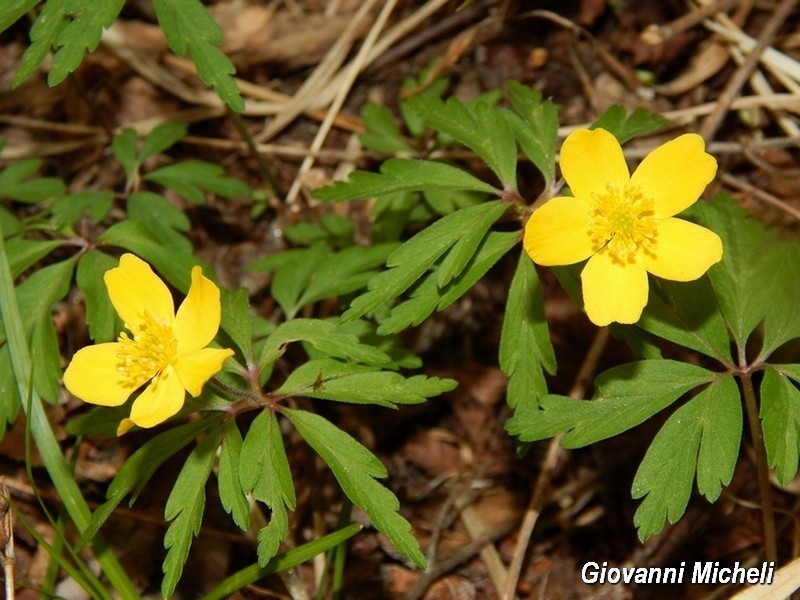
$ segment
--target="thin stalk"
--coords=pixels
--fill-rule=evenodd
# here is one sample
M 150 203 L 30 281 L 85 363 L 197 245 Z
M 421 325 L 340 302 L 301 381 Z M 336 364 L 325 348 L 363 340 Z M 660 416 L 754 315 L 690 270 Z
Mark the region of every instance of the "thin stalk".
M 769 477 L 770 473 L 767 456 L 752 377 L 752 373 L 748 370 L 740 372 L 745 408 L 755 452 L 759 492 L 762 506 L 762 518 L 764 533 L 765 559 L 770 562 L 777 561 L 777 546 L 773 502 Z

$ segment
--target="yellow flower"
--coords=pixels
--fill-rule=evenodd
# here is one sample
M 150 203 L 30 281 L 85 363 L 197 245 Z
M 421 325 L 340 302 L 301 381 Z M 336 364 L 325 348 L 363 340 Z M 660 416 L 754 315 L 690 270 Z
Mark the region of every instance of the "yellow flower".
M 574 197 L 557 197 L 548 201 L 532 214 L 525 227 L 524 248 L 534 262 L 547 266 L 566 265 L 589 259 L 581 274 L 585 310 L 592 321 L 601 326 L 614 322 L 633 323 L 639 319 L 648 297 L 648 274 L 675 281 L 689 281 L 697 279 L 722 258 L 722 242 L 717 234 L 696 224 L 672 217 L 693 204 L 716 175 L 716 160 L 704 151 L 704 140 L 696 134 L 685 134 L 658 147 L 645 158 L 631 177 L 619 143 L 607 130 L 575 130 L 566 138 L 561 151 L 561 171 Z
M 106 406 L 121 406 L 135 390 L 150 382 L 133 403 L 130 418 L 120 422 L 117 434 L 122 435 L 134 425 L 151 428 L 176 414 L 183 406 L 186 391 L 196 398 L 207 380 L 220 370 L 224 361 L 234 353 L 231 349 L 206 348 L 218 331 L 221 316 L 220 295 L 218 287 L 203 275 L 200 266 L 193 267 L 191 288 L 176 315 L 170 291 L 145 262 L 131 254 L 123 254 L 118 267 L 106 271 L 104 278 L 112 304 L 133 337 L 122 331 L 117 342 L 99 344 L 81 349 L 75 354 L 64 375 L 64 384 L 71 393 L 89 403 Z

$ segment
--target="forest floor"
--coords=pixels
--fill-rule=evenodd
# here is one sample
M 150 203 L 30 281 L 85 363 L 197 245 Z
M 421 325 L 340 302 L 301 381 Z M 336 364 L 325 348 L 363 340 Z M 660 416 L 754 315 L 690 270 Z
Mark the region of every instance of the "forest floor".
M 208 1 L 222 28 L 252 110 L 234 119 L 192 75 L 191 62 L 170 55 L 148 2 L 130 1 L 114 31 L 65 83 L 50 89 L 42 72 L 14 91 L 10 84 L 28 40 L 26 28 L 19 24 L 3 34 L 0 49 L 0 122 L 6 142 L 0 160 L 43 157 L 43 171 L 63 178 L 74 192 L 85 188 L 118 189 L 125 177 L 108 152 L 108 133 L 130 125 L 143 132 L 166 120 L 189 122 L 189 135 L 169 153 L 212 161 L 264 193 L 262 199 L 238 201 L 210 198 L 204 206 L 186 206 L 197 255 L 212 265 L 226 288 L 249 287 L 254 305 L 267 319 L 276 308 L 263 278 L 244 269 L 249 261 L 286 247 L 278 233 L 285 225 L 319 218 L 326 210 L 361 221 L 363 205 L 325 204 L 312 199 L 309 192 L 353 168 L 375 169 L 383 157 L 360 148 L 361 110 L 368 100 L 396 109 L 403 81 L 430 65 L 450 79 L 449 93 L 467 99 L 516 79 L 560 105 L 561 137 L 572 127 L 593 122 L 608 106 L 644 107 L 674 120 L 669 131 L 629 145 L 634 153 L 684 131 L 701 132 L 719 163 L 717 178 L 703 196 L 728 192 L 753 216 L 792 235 L 800 217 L 800 128 L 800 9 L 775 28 L 770 20 L 781 0 L 720 1 L 708 12 L 680 0 L 473 1 L 399 0 L 386 28 L 404 33 L 372 59 L 354 83 L 312 168 L 300 170 L 326 111 L 314 102 L 332 90 L 333 78 L 322 74 L 363 0 Z M 504 301 L 514 264 L 501 262 L 465 299 L 405 335 L 408 346 L 423 357 L 427 374 L 455 378 L 460 386 L 443 397 L 398 412 L 359 406 L 336 406 L 336 423 L 378 454 L 390 472 L 387 480 L 429 558 L 428 574 L 406 563 L 383 535 L 368 527 L 350 541 L 342 598 L 498 599 L 514 555 L 525 552 L 516 593 L 518 598 L 726 598 L 739 590 L 730 586 L 586 585 L 580 570 L 588 560 L 618 566 L 669 566 L 705 560 L 729 563 L 761 560 L 763 540 L 754 462 L 744 450 L 733 479 L 715 505 L 693 496 L 683 519 L 642 544 L 631 521 L 637 506 L 630 493 L 633 475 L 659 424 L 653 422 L 585 449 L 567 451 L 547 442 L 536 443 L 521 457 L 506 430 L 505 377 L 496 364 Z M 632 358 L 625 346 L 595 327 L 543 269 L 546 309 L 559 366 L 549 385 L 554 392 L 590 397 L 593 374 Z M 165 494 L 181 463 L 176 460 L 158 473 L 134 507 L 121 506 L 104 532 L 127 572 L 148 594 L 158 591 L 163 553 Z M 232 527 L 211 495 L 207 515 L 179 587 L 180 598 L 194 598 L 255 558 L 254 540 Z M 148 432 L 112 439 L 72 440 L 63 426 L 81 404 L 67 398 L 49 413 L 65 450 L 75 461 L 76 477 L 93 507 L 102 501 L 105 487 Z M 299 507 L 292 517 L 290 544 L 313 537 L 340 504 L 334 480 L 297 444 L 291 464 L 306 464 L 295 476 Z M 44 539 L 53 539 L 52 526 L 39 509 L 24 467 L 24 422 L 19 420 L 0 443 L 0 462 L 10 497 Z M 46 550 L 20 525 L 15 527 L 18 582 L 18 598 L 33 598 L 49 564 Z M 307 598 L 320 564 L 312 562 L 239 591 L 236 598 Z M 798 555 L 797 487 L 775 488 L 782 560 Z M 790 58 L 794 68 L 750 60 L 742 35 Z M 55 314 L 59 331 L 82 327 L 74 306 L 64 305 Z M 34 462 L 35 482 L 46 505 L 57 507 L 57 494 Z M 352 56 L 370 29 L 363 26 L 340 52 Z M 538 515 L 529 543 L 519 545 L 521 523 Z M 59 593 L 70 598 L 83 597 L 66 584 Z M 256 144 L 257 157 L 243 140 Z

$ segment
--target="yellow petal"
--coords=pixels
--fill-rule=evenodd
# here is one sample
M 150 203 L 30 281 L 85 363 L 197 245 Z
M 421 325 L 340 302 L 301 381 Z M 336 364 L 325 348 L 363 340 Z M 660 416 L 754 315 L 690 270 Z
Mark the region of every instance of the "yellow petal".
M 179 353 L 189 352 L 203 348 L 209 344 L 216 334 L 220 324 L 221 315 L 220 294 L 219 290 L 214 283 L 203 275 L 200 266 L 195 266 L 192 270 L 192 283 L 187 296 L 179 308 L 175 321 L 175 329 Z
M 657 235 L 654 253 L 644 253 L 644 261 L 647 271 L 661 278 L 677 281 L 690 281 L 699 278 L 714 264 L 721 260 L 723 251 L 721 239 L 717 234 L 701 226 L 680 219 L 668 218 L 657 222 Z
M 118 406 L 124 403 L 130 395 L 136 388 L 122 381 L 117 368 L 119 360 L 117 356 L 120 347 L 120 343 L 105 343 L 83 348 L 74 355 L 64 374 L 63 378 L 65 387 L 75 396 L 86 402 L 104 406 Z
M 717 168 L 716 159 L 704 151 L 705 145 L 703 138 L 696 134 L 685 134 L 658 147 L 645 158 L 635 171 L 631 178 L 631 184 L 645 196 L 654 201 L 654 213 L 657 218 L 673 216 L 695 203 L 706 187 L 714 178 Z
M 172 367 L 168 366 L 145 389 L 134 402 L 131 410 L 130 421 L 141 427 L 148 428 L 160 424 L 178 412 L 183 405 L 185 397 L 185 390 L 179 378 Z
M 136 424 L 132 420 L 128 418 L 124 418 L 120 423 L 117 429 L 116 434 L 117 436 L 121 436 L 128 432 Z
M 106 272 L 104 278 L 112 304 L 128 329 L 141 322 L 141 315 L 146 309 L 152 317 L 162 320 L 166 325 L 171 325 L 174 320 L 174 305 L 170 291 L 163 282 L 153 271 L 149 265 L 137 257 L 131 254 L 125 254 L 121 256 L 119 266 Z
M 173 366 L 183 386 L 192 396 L 196 397 L 200 394 L 205 383 L 222 368 L 222 365 L 226 359 L 234 354 L 233 350 L 227 349 L 206 348 L 180 355 Z
M 571 133 L 565 140 L 561 149 L 560 161 L 562 173 L 574 196 L 590 202 L 594 193 L 601 194 L 606 192 L 608 184 L 622 190 L 631 177 L 620 145 L 615 137 L 604 129 L 587 130 L 580 129 Z
M 648 298 L 648 285 L 647 272 L 641 259 L 637 257 L 634 263 L 621 263 L 612 258 L 605 248 L 590 258 L 581 275 L 585 311 L 595 325 L 604 326 L 613 322 L 626 323 L 634 323 L 639 320 Z
M 558 197 L 546 202 L 531 215 L 525 227 L 524 240 L 524 248 L 533 261 L 544 266 L 566 265 L 576 263 L 586 259 L 594 253 L 595 249 L 590 237 L 588 227 L 590 216 L 588 203 L 578 198 Z

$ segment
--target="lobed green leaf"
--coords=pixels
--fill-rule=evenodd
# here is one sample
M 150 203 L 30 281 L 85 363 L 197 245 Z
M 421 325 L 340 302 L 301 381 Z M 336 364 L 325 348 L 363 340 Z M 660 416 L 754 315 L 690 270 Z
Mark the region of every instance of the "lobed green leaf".
M 677 361 L 654 359 L 625 364 L 611 369 L 598 376 L 595 381 L 596 392 L 591 402 L 558 395 L 547 395 L 542 399 L 538 410 L 517 410 L 505 426 L 508 432 L 526 442 L 545 439 L 561 432 L 566 432 L 561 444 L 568 448 L 582 447 L 616 435 L 640 424 L 678 399 L 690 390 L 714 380 L 717 374 L 697 366 Z
M 621 145 L 635 137 L 659 131 L 669 126 L 671 121 L 660 115 L 641 107 L 637 108 L 628 115 L 626 109 L 619 105 L 613 105 L 605 111 L 603 115 L 591 125 L 590 129 L 602 128 L 612 133 L 618 140 Z
M 509 81 L 507 85 L 509 92 L 509 99 L 515 112 L 503 111 L 523 152 L 542 174 L 545 180 L 545 185 L 549 186 L 555 179 L 555 164 L 558 123 L 557 106 L 548 100 L 542 100 L 541 93 L 514 81 Z
M 732 375 L 724 375 L 673 414 L 655 437 L 638 470 L 632 486 L 633 499 L 646 497 L 634 515 L 634 523 L 638 528 L 638 535 L 642 541 L 661 531 L 665 522 L 675 523 L 684 513 L 690 497 L 696 471 L 699 491 L 712 502 L 718 498 L 722 487 L 730 482 L 736 464 L 742 431 L 742 410 L 738 387 Z
M 225 171 L 221 166 L 201 160 L 187 160 L 166 166 L 146 174 L 143 179 L 157 183 L 174 191 L 195 204 L 204 204 L 206 190 L 227 198 L 246 197 L 250 192 L 249 187 L 241 180 L 225 175 Z
M 248 531 L 250 524 L 250 508 L 247 496 L 240 479 L 239 474 L 242 443 L 242 438 L 235 420 L 231 419 L 225 427 L 220 450 L 217 479 L 221 504 L 226 512 L 230 514 L 236 525 L 244 531 Z
M 411 533 L 411 526 L 399 513 L 399 502 L 392 492 L 377 482 L 375 478 L 387 477 L 387 471 L 378 458 L 353 438 L 320 416 L 305 411 L 283 408 L 282 412 L 304 439 L 328 465 L 345 493 L 352 502 L 364 510 L 378 529 L 388 536 L 398 550 L 413 561 L 419 568 L 424 569 L 426 561 L 417 541 Z
M 775 471 L 776 476 L 781 485 L 786 485 L 796 476 L 798 469 L 798 456 L 800 452 L 800 390 L 789 380 L 800 381 L 800 365 L 768 365 L 765 370 L 760 390 L 760 409 L 761 423 L 769 464 Z
M 448 190 L 468 190 L 499 195 L 500 191 L 491 185 L 478 179 L 462 169 L 445 163 L 401 158 L 392 158 L 381 164 L 380 173 L 357 171 L 351 173 L 347 182 L 338 182 L 314 191 L 313 196 L 321 200 L 332 201 L 367 199 L 397 192 L 435 189 Z

